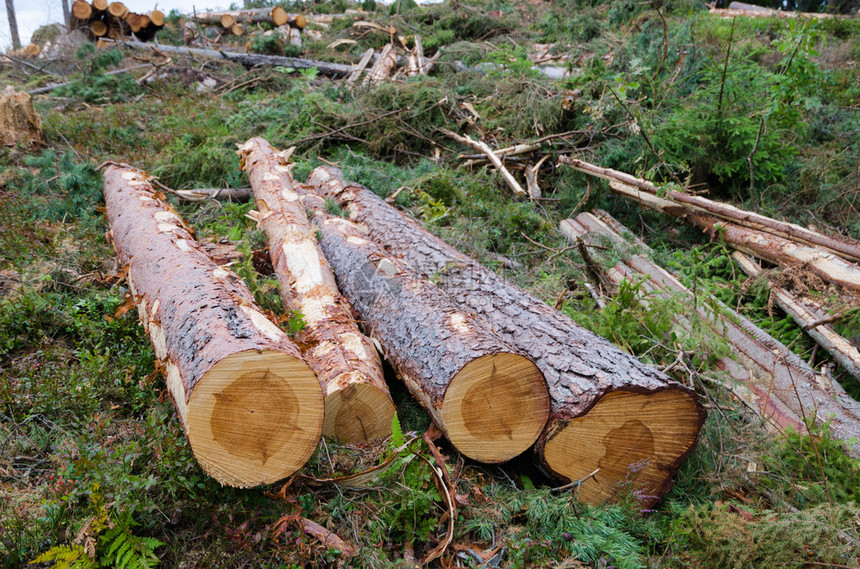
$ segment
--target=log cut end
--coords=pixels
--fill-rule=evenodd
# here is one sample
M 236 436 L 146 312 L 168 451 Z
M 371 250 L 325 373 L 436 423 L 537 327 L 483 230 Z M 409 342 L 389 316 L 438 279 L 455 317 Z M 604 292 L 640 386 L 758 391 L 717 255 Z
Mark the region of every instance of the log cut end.
M 648 507 L 662 497 L 671 486 L 674 473 L 695 444 L 705 414 L 692 393 L 683 390 L 667 389 L 651 394 L 617 391 L 607 394 L 584 416 L 573 419 L 563 428 L 548 437 L 544 447 L 544 460 L 551 470 L 571 481 L 586 479 L 578 490 L 578 499 L 593 504 L 612 503 L 629 497 L 640 507 Z
M 477 358 L 469 363 L 453 377 L 447 389 L 441 408 L 442 419 L 449 439 L 460 451 L 472 458 L 483 462 L 496 463 L 508 460 L 527 450 L 535 441 L 544 427 L 549 416 L 549 398 L 543 375 L 531 360 L 521 355 L 510 353 L 498 353 Z
M 350 381 L 346 387 L 332 392 L 325 398 L 325 417 L 323 427 L 323 435 L 333 437 L 342 442 L 356 444 L 390 436 L 392 422 L 396 409 L 389 394 L 384 390 L 370 383 L 363 382 L 359 379 Z
M 206 472 L 223 484 L 239 487 L 250 487 L 272 483 L 287 477 L 304 465 L 313 453 L 321 435 L 323 400 L 319 382 L 314 374 L 301 359 L 273 350 L 249 350 L 236 353 L 218 362 L 202 377 L 193 390 L 186 415 L 187 434 L 196 458 Z

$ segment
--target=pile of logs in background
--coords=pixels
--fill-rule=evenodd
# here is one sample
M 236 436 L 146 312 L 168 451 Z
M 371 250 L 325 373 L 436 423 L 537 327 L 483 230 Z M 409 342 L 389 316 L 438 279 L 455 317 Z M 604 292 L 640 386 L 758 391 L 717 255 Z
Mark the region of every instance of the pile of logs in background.
M 91 3 L 84 0 L 75 0 L 72 6 L 69 26 L 70 30 L 80 29 L 91 39 L 106 38 L 116 40 L 133 35 L 140 41 L 148 41 L 154 38 L 157 33 L 164 25 L 164 14 L 158 10 L 154 10 L 145 15 L 132 12 L 121 2 L 108 2 L 108 0 L 95 0 Z

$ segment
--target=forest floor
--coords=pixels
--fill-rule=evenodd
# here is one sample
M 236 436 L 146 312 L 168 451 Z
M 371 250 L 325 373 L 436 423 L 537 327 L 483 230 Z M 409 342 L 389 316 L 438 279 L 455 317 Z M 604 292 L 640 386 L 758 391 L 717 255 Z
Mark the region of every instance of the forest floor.
M 355 89 L 306 69 L 258 68 L 177 56 L 146 81 L 107 71 L 159 56 L 86 46 L 47 67 L 73 83 L 34 99 L 47 137 L 44 146 L 0 149 L 0 567 L 22 567 L 43 554 L 43 566 L 286 567 L 411 567 L 437 545 L 453 523 L 453 543 L 433 567 L 858 567 L 860 546 L 860 467 L 822 427 L 812 436 L 774 432 L 727 390 L 711 356 L 720 340 L 673 330 L 671 301 L 640 303 L 635 293 L 619 295 L 600 310 L 586 288 L 586 263 L 558 232 L 559 221 L 598 207 L 609 211 L 654 248 L 657 261 L 676 271 L 698 295 L 716 294 L 818 368 L 833 365 L 800 328 L 771 305 L 764 285 L 746 280 L 723 243 L 612 194 L 605 183 L 557 164 L 557 156 L 571 155 L 661 182 L 678 179 L 691 189 L 777 217 L 860 239 L 860 20 L 721 19 L 696 2 L 514 2 L 450 0 L 440 5 L 402 8 L 398 15 L 383 7 L 362 17 L 381 26 L 353 28 L 354 17 L 336 20 L 297 51 L 269 36 L 249 40 L 249 49 L 352 64 L 368 47 L 380 48 L 394 36 L 420 34 L 428 56 L 442 50 L 432 74 Z M 440 441 L 460 503 L 455 520 L 448 519 L 428 465 L 402 453 L 396 466 L 359 491 L 308 483 L 247 490 L 222 487 L 202 472 L 189 450 L 135 312 L 123 309 L 125 290 L 114 253 L 107 243 L 99 163 L 114 159 L 145 169 L 170 188 L 247 187 L 236 145 L 260 135 L 281 149 L 296 145 L 294 174 L 299 181 L 325 160 L 384 197 L 399 190 L 395 204 L 441 237 L 618 345 L 696 388 L 710 409 L 698 445 L 676 476 L 674 489 L 651 511 L 643 512 L 632 493 L 618 504 L 599 508 L 578 502 L 575 491 L 556 492 L 527 454 L 499 467 L 471 462 Z M 246 215 L 253 205 L 207 200 L 174 204 L 200 238 L 232 244 L 241 256 L 234 266 L 266 310 L 282 313 L 274 276 L 263 261 L 264 237 Z M 331 478 L 375 465 L 415 432 L 414 454 L 430 452 L 421 437 L 430 419 L 393 378 L 390 383 L 402 427 L 389 442 L 352 447 L 325 441 L 303 471 L 310 477 Z M 458 154 L 471 152 L 444 135 L 440 127 L 482 138 L 496 148 L 535 141 L 550 158 L 539 172 L 543 201 L 516 200 L 493 169 L 466 166 Z M 0 62 L 0 81 L 25 91 L 57 80 L 33 69 Z M 347 556 L 299 530 L 300 518 L 312 519 L 361 549 Z M 550 80 L 527 57 L 533 44 L 550 44 L 567 76 Z M 837 325 L 845 337 L 860 337 L 860 310 L 850 308 Z M 181 42 L 177 14 L 159 35 L 161 43 Z M 860 384 L 833 367 L 848 392 L 860 397 Z M 342 2 L 313 3 L 313 11 L 343 11 Z M 687 366 L 672 367 L 682 349 L 694 355 Z M 215 88 L 199 86 L 205 76 L 215 79 Z

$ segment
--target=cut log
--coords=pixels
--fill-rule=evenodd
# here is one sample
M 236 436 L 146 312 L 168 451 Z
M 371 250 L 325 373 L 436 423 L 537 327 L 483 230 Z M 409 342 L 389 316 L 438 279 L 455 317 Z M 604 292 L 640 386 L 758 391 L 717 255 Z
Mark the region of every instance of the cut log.
M 566 481 L 581 480 L 600 468 L 600 472 L 584 481 L 579 489 L 579 498 L 598 504 L 619 498 L 632 471 L 644 461 L 645 466 L 636 474 L 635 489 L 643 491 L 653 503 L 671 487 L 673 474 L 694 446 L 706 414 L 695 393 L 625 353 L 606 340 L 578 326 L 566 316 L 508 282 L 411 221 L 366 188 L 345 182 L 337 169 L 325 167 L 316 169 L 308 180 L 316 191 L 347 209 L 351 219 L 362 226 L 390 252 L 399 255 L 420 274 L 427 275 L 456 300 L 457 306 L 481 316 L 507 341 L 527 351 L 548 382 L 552 406 L 549 423 L 535 447 L 547 471 Z
M 159 45 L 157 49 L 160 52 L 223 59 L 237 63 L 247 67 L 261 66 L 278 67 L 290 67 L 294 69 L 303 69 L 316 68 L 321 75 L 335 77 L 343 77 L 347 75 L 353 70 L 353 66 L 306 59 L 278 56 L 233 52 L 177 46 Z M 126 41 L 121 44 L 127 48 L 139 49 L 152 49 L 151 45 L 138 41 Z
M 850 374 L 860 380 L 860 351 L 844 337 L 838 334 L 828 325 L 822 322 L 828 316 L 825 312 L 807 304 L 788 291 L 769 282 L 765 281 L 772 294 L 776 304 L 800 326 Z M 754 278 L 762 274 L 763 270 L 754 260 L 742 253 L 736 251 L 732 256 L 746 274 Z
M 203 470 L 223 484 L 245 487 L 271 483 L 289 476 L 306 462 L 319 442 L 323 421 L 323 397 L 319 381 L 303 360 L 295 344 L 264 316 L 253 300 L 253 295 L 237 275 L 216 265 L 202 250 L 178 217 L 149 183 L 146 173 L 125 165 L 110 165 L 105 172 L 105 198 L 113 245 L 122 264 L 126 267 L 129 288 L 134 297 L 143 326 L 152 343 L 180 421 L 193 452 Z
M 652 203 L 661 203 L 659 209 L 677 217 L 693 212 L 709 214 L 717 218 L 726 220 L 748 228 L 762 231 L 800 243 L 826 249 L 851 261 L 860 262 L 860 242 L 843 236 L 830 236 L 793 224 L 777 220 L 705 198 L 674 190 L 659 192 L 657 186 L 651 182 L 619 171 L 594 165 L 571 157 L 563 156 L 558 161 L 581 171 L 600 178 L 621 183 L 621 186 L 609 184 L 616 191 L 625 191 L 625 195 L 648 201 L 649 196 L 640 195 L 629 187 L 637 188 L 654 197 L 659 193 L 662 199 L 644 204 L 653 207 Z
M 688 307 L 695 317 L 679 314 L 674 321 L 689 331 L 709 331 L 727 341 L 735 363 L 723 357 L 721 362 L 731 377 L 744 383 L 755 395 L 755 402 L 764 416 L 783 428 L 791 426 L 796 430 L 805 430 L 806 423 L 814 419 L 819 424 L 828 423 L 834 436 L 845 441 L 851 456 L 860 456 L 860 404 L 851 398 L 838 383 L 818 373 L 784 345 L 739 314 L 714 298 L 696 301 L 694 295 L 676 277 L 641 254 L 633 253 L 629 243 L 612 227 L 621 225 L 602 211 L 598 217 L 587 213 L 580 214 L 575 220 L 565 220 L 561 226 L 562 233 L 570 240 L 582 239 L 593 245 L 605 246 L 607 240 L 623 261 L 615 265 L 607 274 L 617 286 L 623 280 L 640 282 L 646 293 L 662 298 L 674 298 Z M 648 254 L 650 250 L 640 242 L 637 246 L 640 252 Z M 603 237 L 599 243 L 592 240 L 593 236 Z
M 109 4 L 109 0 L 94 0 L 91 4 L 94 11 L 99 12 L 105 12 L 108 8 Z
M 16 92 L 11 86 L 7 86 L 5 90 L 0 95 L 0 141 L 3 145 L 12 146 L 19 144 L 27 144 L 40 143 L 44 141 L 44 135 L 39 114 L 35 111 L 30 94 Z
M 158 10 L 153 10 L 148 15 L 152 24 L 159 27 L 163 27 L 165 23 L 165 18 L 164 13 Z
M 71 13 L 78 21 L 87 22 L 92 15 L 93 9 L 89 2 L 85 0 L 74 0 L 76 1 L 72 4 Z
M 94 20 L 90 25 L 90 30 L 95 36 L 100 37 L 107 35 L 108 29 L 107 25 L 104 21 L 98 20 Z
M 377 341 L 398 375 L 455 447 L 466 456 L 483 462 L 496 463 L 508 460 L 528 449 L 540 435 L 549 413 L 547 388 L 541 373 L 531 360 L 502 339 L 483 321 L 457 304 L 428 280 L 419 277 L 400 259 L 387 254 L 352 222 L 326 214 L 323 198 L 310 194 L 302 201 L 321 233 L 321 246 L 334 271 L 340 289 L 361 318 L 366 332 Z
M 289 14 L 280 6 L 270 8 L 203 12 L 196 15 L 197 21 L 204 25 L 217 26 L 228 29 L 235 23 L 267 23 L 276 27 L 288 24 L 292 26 L 301 28 L 305 27 L 307 20 L 303 14 Z
M 116 18 L 124 18 L 129 11 L 125 4 L 121 2 L 111 2 L 109 5 L 107 10 L 109 14 Z
M 244 35 L 245 31 L 243 24 L 237 23 L 230 27 L 230 29 L 231 33 L 235 36 L 240 36 Z
M 309 365 L 324 386 L 325 398 L 325 415 L 323 434 L 350 443 L 360 443 L 390 435 L 395 408 L 384 379 L 382 365 L 371 341 L 360 333 L 348 305 L 338 291 L 334 275 L 319 246 L 314 230 L 299 200 L 299 185 L 292 177 L 287 159 L 263 139 L 253 138 L 239 148 L 243 169 L 247 171 L 254 193 L 257 210 L 255 217 L 260 228 L 266 233 L 271 261 L 279 281 L 284 308 L 302 315 L 306 325 L 297 336 L 297 341 Z

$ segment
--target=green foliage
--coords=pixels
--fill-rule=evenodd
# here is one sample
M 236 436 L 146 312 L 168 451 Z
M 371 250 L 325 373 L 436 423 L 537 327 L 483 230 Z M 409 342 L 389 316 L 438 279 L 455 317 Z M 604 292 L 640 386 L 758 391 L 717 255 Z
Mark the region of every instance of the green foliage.
M 67 84 L 57 88 L 54 92 L 58 96 L 81 100 L 90 103 L 101 103 L 122 101 L 141 92 L 141 88 L 130 73 L 105 74 L 106 68 L 117 65 L 123 60 L 123 54 L 121 50 L 115 49 L 97 53 L 92 43 L 85 43 L 78 49 L 77 54 L 78 59 L 84 60 L 91 57 L 88 71 L 84 74 Z
M 128 515 L 117 521 L 115 526 L 107 530 L 100 538 L 100 544 L 104 550 L 101 556 L 101 566 L 106 567 L 113 567 L 117 569 L 150 569 L 159 566 L 159 560 L 154 551 L 165 544 L 153 538 L 135 536 L 130 529 L 137 524 Z
M 812 435 L 803 434 L 790 429 L 780 438 L 769 454 L 765 456 L 765 468 L 773 474 L 765 480 L 765 484 L 773 487 L 790 488 L 794 489 L 794 500 L 805 507 L 826 503 L 835 504 L 845 504 L 852 503 L 856 506 L 860 506 L 860 461 L 853 459 L 846 454 L 843 443 L 833 438 L 827 425 L 812 428 Z
M 49 221 L 75 220 L 88 221 L 97 216 L 96 207 L 102 200 L 102 176 L 88 163 L 79 162 L 73 153 L 68 151 L 60 155 L 54 150 L 46 150 L 40 154 L 26 157 L 23 163 L 29 168 L 18 170 L 21 199 L 16 205 L 24 210 L 30 220 L 39 219 Z
M 715 569 L 740 569 L 748 567 L 783 567 L 800 569 L 812 563 L 816 565 L 844 566 L 856 552 L 853 544 L 843 542 L 833 528 L 847 527 L 846 522 L 859 514 L 856 508 L 842 507 L 835 509 L 821 507 L 794 513 L 778 513 L 766 510 L 755 511 L 743 505 L 718 502 L 709 505 L 691 506 L 672 522 L 673 544 L 694 565 L 706 565 Z
M 67 546 L 63 545 L 59 545 L 52 548 L 41 554 L 29 563 L 34 564 L 50 563 L 51 569 L 90 569 L 96 566 L 95 562 L 86 553 L 82 545 L 77 545 Z
M 676 301 L 662 299 L 645 293 L 640 282 L 626 280 L 621 283 L 616 294 L 603 310 L 590 312 L 577 310 L 566 304 L 562 309 L 566 314 L 583 326 L 612 341 L 634 355 L 644 355 L 654 350 L 655 345 L 674 346 L 678 340 L 673 329 L 672 315 L 682 310 Z M 653 361 L 654 355 L 645 357 Z

